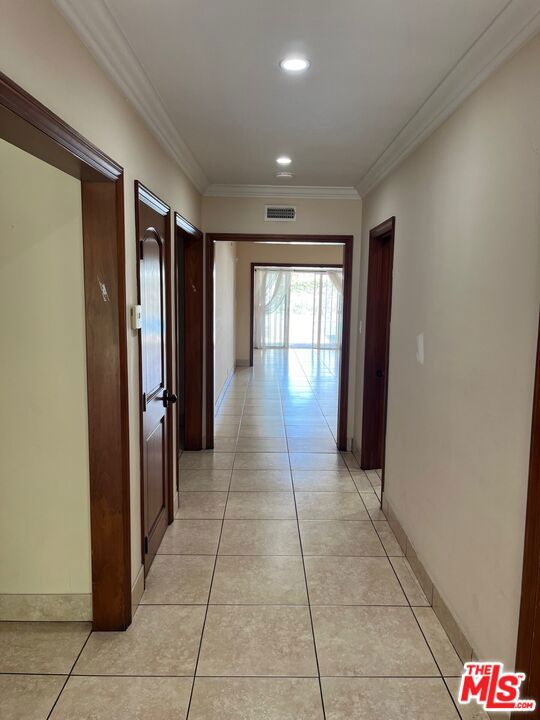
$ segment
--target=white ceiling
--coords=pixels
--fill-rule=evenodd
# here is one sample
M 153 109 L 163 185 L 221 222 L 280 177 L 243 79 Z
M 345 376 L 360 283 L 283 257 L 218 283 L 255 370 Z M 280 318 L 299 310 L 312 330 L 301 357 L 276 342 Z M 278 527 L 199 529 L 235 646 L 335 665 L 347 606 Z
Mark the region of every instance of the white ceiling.
M 411 121 L 443 88 L 471 55 L 479 38 L 482 43 L 502 17 L 514 35 L 519 27 L 511 26 L 510 5 L 531 6 L 530 0 L 333 0 L 136 0 L 104 0 L 138 62 L 158 95 L 172 125 L 211 184 L 277 185 L 275 159 L 280 153 L 292 156 L 293 186 L 356 186 Z M 291 53 L 303 53 L 313 62 L 309 71 L 302 76 L 288 76 L 278 68 L 279 59 Z M 56 0 L 61 9 L 79 4 L 78 14 L 87 13 L 95 0 Z M 143 110 L 152 117 L 151 99 Z

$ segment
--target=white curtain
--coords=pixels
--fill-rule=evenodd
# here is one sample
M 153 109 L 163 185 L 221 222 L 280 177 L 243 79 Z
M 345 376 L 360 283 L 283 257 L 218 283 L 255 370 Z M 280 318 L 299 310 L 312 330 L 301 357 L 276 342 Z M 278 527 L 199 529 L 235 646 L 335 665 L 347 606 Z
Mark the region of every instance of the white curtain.
M 256 268 L 254 288 L 254 348 L 268 348 L 307 347 L 336 349 L 341 347 L 343 286 L 343 274 L 341 269 L 327 268 L 316 269 L 299 268 Z
M 256 269 L 255 274 L 254 301 L 254 348 L 277 347 L 288 347 L 288 304 L 290 289 L 290 272 L 286 270 L 274 269 L 270 270 Z

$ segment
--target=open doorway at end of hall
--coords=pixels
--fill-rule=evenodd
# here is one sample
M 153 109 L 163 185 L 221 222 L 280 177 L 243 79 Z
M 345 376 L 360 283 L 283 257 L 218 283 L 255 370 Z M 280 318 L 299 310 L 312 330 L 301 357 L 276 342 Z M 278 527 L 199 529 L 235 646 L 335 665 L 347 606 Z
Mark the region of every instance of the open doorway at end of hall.
M 265 358 L 275 364 L 286 364 L 285 375 L 280 379 L 296 397 L 286 398 L 286 404 L 307 400 L 327 429 L 335 447 L 347 450 L 347 410 L 352 254 L 352 236 L 307 236 L 219 235 L 206 235 L 206 286 L 207 290 L 206 343 L 206 436 L 208 448 L 214 448 L 214 428 L 216 413 L 221 411 L 220 402 L 224 395 L 223 373 L 217 374 L 231 339 L 234 345 L 235 379 L 240 374 L 256 375 L 258 366 Z M 221 281 L 227 244 L 235 259 L 234 330 L 224 338 L 221 318 L 228 301 Z
M 309 407 L 311 420 L 327 425 L 336 442 L 340 359 L 343 325 L 343 264 L 251 263 L 250 332 L 250 365 L 256 360 L 262 362 L 271 355 L 274 360 L 281 356 L 288 367 L 284 390 L 284 403 L 297 411 Z

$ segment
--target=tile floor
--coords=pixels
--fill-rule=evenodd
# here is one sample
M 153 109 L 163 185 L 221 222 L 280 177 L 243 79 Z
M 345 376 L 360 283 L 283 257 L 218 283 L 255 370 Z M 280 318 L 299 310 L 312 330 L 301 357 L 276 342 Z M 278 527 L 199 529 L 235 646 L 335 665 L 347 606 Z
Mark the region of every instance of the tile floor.
M 8 720 L 263 720 L 460 720 L 453 698 L 462 665 L 422 592 L 379 506 L 380 478 L 377 472 L 362 473 L 353 456 L 335 451 L 336 387 L 336 353 L 268 351 L 257 355 L 255 368 L 237 371 L 217 412 L 215 452 L 185 453 L 181 461 L 180 505 L 175 522 L 167 531 L 149 575 L 144 597 L 126 633 L 92 633 L 86 623 L 0 623 L 0 718 Z M 484 716 L 471 708 L 463 708 L 462 720 L 479 720 Z

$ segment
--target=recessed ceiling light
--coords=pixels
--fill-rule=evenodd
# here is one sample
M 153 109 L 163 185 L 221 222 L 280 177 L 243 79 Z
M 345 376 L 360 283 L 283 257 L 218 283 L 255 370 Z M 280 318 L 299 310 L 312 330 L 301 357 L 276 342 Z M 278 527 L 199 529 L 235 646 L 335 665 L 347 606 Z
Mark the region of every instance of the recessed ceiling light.
M 289 179 L 293 177 L 293 173 L 285 171 L 283 171 L 276 173 L 276 175 L 277 178 L 285 179 Z
M 279 156 L 276 160 L 277 163 L 282 166 L 286 166 L 290 165 L 292 161 L 290 157 L 286 156 Z
M 291 73 L 300 73 L 305 71 L 309 68 L 311 63 L 307 58 L 299 56 L 291 56 L 283 59 L 280 63 L 280 67 L 285 71 Z

